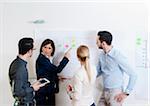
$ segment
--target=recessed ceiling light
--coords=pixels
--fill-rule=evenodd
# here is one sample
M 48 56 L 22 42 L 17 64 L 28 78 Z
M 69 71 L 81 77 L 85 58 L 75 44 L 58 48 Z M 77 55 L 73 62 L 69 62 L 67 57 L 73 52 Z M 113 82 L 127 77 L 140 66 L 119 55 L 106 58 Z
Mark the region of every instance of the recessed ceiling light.
M 31 21 L 28 23 L 39 24 L 44 24 L 46 22 L 42 19 L 36 19 L 38 20 Z

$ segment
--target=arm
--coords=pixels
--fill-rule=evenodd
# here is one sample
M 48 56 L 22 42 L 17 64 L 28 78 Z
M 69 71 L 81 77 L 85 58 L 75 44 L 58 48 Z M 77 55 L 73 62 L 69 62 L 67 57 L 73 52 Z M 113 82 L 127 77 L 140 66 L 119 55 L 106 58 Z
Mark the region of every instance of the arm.
M 76 74 L 73 79 L 73 86 L 72 91 L 70 95 L 72 99 L 73 101 L 74 99 L 74 103 L 75 102 L 79 101 L 82 93 L 82 87 L 81 76 L 77 74 Z
M 99 60 L 96 68 L 97 72 L 97 77 L 98 77 L 102 74 L 101 67 L 100 58 Z
M 128 63 L 127 59 L 123 56 L 120 54 L 119 53 L 117 60 L 119 64 L 120 69 L 124 72 L 129 76 L 129 80 L 126 90 L 125 88 L 125 93 L 129 94 L 133 89 L 134 86 L 136 82 L 137 76 L 136 74 L 132 69 Z
M 69 62 L 70 56 L 70 52 L 72 48 L 69 48 L 65 54 L 64 53 L 64 57 L 57 68 L 57 72 L 60 73 L 67 64 Z
M 37 77 L 38 79 L 44 77 L 45 77 L 50 73 L 54 73 L 58 74 L 56 73 L 61 72 L 64 67 L 65 67 L 69 60 L 65 57 L 63 58 L 59 65 L 60 66 L 56 66 L 50 62 L 48 58 L 44 57 L 44 55 L 40 55 L 37 60 L 36 63 L 36 71 Z
M 16 78 L 14 82 L 14 93 L 16 94 L 13 94 L 19 97 L 23 97 L 27 95 L 28 93 L 32 93 L 34 91 L 32 87 L 30 87 L 30 83 L 28 83 L 26 82 L 27 78 L 26 75 L 28 74 L 23 72 L 27 70 L 21 70 L 24 68 L 20 67 L 17 72 L 16 74 Z
M 129 77 L 129 81 L 127 87 L 124 92 L 121 93 L 115 96 L 114 99 L 118 102 L 123 103 L 124 99 L 128 96 L 133 89 L 134 86 L 136 82 L 137 76 L 136 74 L 132 69 L 128 63 L 128 62 L 125 57 L 120 54 L 118 54 L 117 57 L 117 62 L 122 72 L 125 72 Z
M 70 60 L 66 57 L 64 57 L 57 68 L 57 72 L 60 73 L 67 64 L 69 61 Z
M 51 70 L 52 73 L 58 73 L 62 71 L 62 70 L 66 65 L 69 61 L 66 57 L 63 58 L 59 65 L 60 66 L 56 66 L 50 62 L 48 58 L 44 57 L 39 57 L 37 61 L 36 62 L 36 72 L 37 70 L 36 74 L 37 72 L 37 77 L 41 77 L 46 75 L 44 74 L 46 74 L 48 70 Z

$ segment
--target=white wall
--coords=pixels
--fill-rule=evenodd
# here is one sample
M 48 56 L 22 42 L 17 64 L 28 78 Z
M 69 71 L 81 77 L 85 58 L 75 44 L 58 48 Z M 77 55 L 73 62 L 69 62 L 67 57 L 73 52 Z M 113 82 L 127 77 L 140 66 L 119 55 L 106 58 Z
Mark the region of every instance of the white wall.
M 130 49 L 127 45 L 128 40 L 129 40 L 128 36 L 135 36 L 136 34 L 147 35 L 147 10 L 144 4 L 128 3 L 107 3 L 81 2 L 83 3 L 75 2 L 51 2 L 47 3 L 5 3 L 3 10 L 3 35 L 2 42 L 3 40 L 2 49 L 3 53 L 2 54 L 3 59 L 2 66 L 2 78 L 1 82 L 6 85 L 1 87 L 2 91 L 2 96 L 3 96 L 1 104 L 8 106 L 14 101 L 11 95 L 10 87 L 8 83 L 8 69 L 11 62 L 17 55 L 17 44 L 19 39 L 25 36 L 35 37 L 34 32 L 35 30 L 39 30 L 46 29 L 54 31 L 54 30 L 58 31 L 67 30 L 67 31 L 72 30 L 104 30 L 108 30 L 117 36 L 123 36 L 122 39 L 117 38 L 113 41 L 117 43 L 117 39 L 122 41 L 122 50 L 129 55 L 134 56 L 135 55 L 132 49 L 133 45 L 132 44 Z M 145 104 L 148 102 L 144 100 L 136 100 L 132 95 L 127 99 L 126 104 Z M 37 25 L 29 22 L 37 19 L 44 19 L 46 23 Z M 134 65 L 134 58 L 130 59 L 130 61 Z M 133 53 L 132 54 L 128 54 L 127 50 Z M 33 72 L 35 71 L 33 66 Z
M 2 8 L 3 6 L 0 2 L 0 73 L 4 73 L 2 71 L 2 59 L 3 61 L 2 56 L 2 40 L 3 42 L 2 37 L 2 15 L 3 17 L 2 12 Z M 2 88 L 0 87 L 0 100 L 2 100 Z M 2 74 L 0 74 L 0 86 L 2 85 Z
M 147 0 L 41 0 L 43 1 L 39 0 L 25 0 L 27 1 L 21 0 L 1 0 L 1 2 L 18 2 L 22 3 L 27 2 L 131 2 L 129 3 L 134 2 L 142 2 Z

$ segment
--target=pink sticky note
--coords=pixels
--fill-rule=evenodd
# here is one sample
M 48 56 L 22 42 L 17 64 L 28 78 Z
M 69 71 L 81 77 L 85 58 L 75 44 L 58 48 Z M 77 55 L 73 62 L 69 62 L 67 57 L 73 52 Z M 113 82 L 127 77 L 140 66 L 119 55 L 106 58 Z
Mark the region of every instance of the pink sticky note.
M 68 48 L 70 46 L 67 44 L 66 43 L 65 48 Z

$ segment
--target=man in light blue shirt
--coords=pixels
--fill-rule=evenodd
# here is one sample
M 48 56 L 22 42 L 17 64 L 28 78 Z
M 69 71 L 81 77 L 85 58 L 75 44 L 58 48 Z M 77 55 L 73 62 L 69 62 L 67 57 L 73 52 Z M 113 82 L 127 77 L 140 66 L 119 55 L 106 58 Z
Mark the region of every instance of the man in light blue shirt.
M 122 106 L 123 100 L 129 95 L 133 88 L 135 84 L 137 76 L 136 75 L 128 63 L 125 57 L 116 49 L 111 45 L 112 40 L 112 36 L 110 32 L 106 31 L 99 31 L 97 35 L 98 35 L 96 41 L 97 39 L 96 45 L 97 43 L 98 48 L 104 50 L 102 51 L 104 52 L 100 53 L 98 65 L 97 69 L 98 73 L 98 76 L 102 75 L 104 88 L 103 91 L 102 95 L 99 102 L 98 106 Z M 123 76 L 125 72 L 129 77 L 129 79 L 127 87 L 123 90 L 124 89 Z

